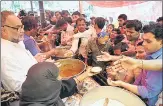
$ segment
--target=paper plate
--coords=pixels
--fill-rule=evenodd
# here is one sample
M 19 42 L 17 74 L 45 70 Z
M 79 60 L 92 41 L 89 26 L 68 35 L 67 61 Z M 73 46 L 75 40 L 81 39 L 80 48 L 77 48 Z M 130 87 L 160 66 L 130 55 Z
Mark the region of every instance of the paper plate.
M 102 71 L 102 68 L 100 67 L 92 67 L 91 72 L 95 72 L 96 73 Z
M 110 100 L 115 102 L 116 101 L 117 101 L 125 106 L 146 106 L 145 104 L 139 97 L 132 93 L 128 91 L 117 87 L 107 86 L 102 86 L 95 88 L 90 91 L 84 95 L 80 103 L 80 106 L 94 106 L 92 105 L 96 106 L 96 104 L 98 104 L 100 106 L 100 104 L 96 103 L 98 101 L 100 102 L 106 98 L 110 99 Z M 108 103 L 108 106 L 112 106 L 111 104 L 109 105 Z M 103 106 L 104 102 L 103 101 L 102 106 Z

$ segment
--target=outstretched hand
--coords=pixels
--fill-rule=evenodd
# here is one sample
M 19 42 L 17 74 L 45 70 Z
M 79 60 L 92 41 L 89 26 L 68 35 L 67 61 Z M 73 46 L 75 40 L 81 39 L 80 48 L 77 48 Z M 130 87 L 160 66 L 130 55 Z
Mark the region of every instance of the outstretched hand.
M 119 70 L 132 70 L 138 68 L 138 66 L 137 61 L 138 63 L 137 59 L 132 59 L 134 58 L 124 56 L 123 58 L 118 60 L 113 63 L 114 67 L 115 68 Z
M 102 52 L 101 50 L 102 55 L 100 55 L 96 57 L 97 59 L 97 61 L 111 61 L 112 60 L 112 56 L 108 53 L 106 52 Z

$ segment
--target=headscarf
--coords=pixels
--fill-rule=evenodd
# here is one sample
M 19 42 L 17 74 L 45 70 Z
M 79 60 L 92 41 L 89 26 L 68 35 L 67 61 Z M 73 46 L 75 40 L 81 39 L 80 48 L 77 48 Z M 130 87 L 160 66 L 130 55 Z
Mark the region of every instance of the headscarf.
M 97 34 L 98 37 L 102 37 L 109 36 L 106 32 L 101 32 Z
M 22 86 L 22 89 L 20 102 L 20 106 L 64 106 L 64 104 L 61 99 L 59 95 L 60 95 L 61 85 L 61 81 L 57 80 L 57 78 L 59 74 L 59 70 L 56 65 L 53 64 L 55 63 L 46 62 L 42 62 L 34 65 L 29 69 L 26 80 L 25 81 Z

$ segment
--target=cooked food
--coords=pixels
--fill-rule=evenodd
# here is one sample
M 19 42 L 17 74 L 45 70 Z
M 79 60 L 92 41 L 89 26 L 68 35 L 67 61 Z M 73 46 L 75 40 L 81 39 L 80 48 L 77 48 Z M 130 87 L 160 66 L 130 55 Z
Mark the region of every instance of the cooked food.
M 54 55 L 57 57 L 72 57 L 73 56 L 73 52 L 71 52 L 68 50 L 64 48 L 56 48 L 57 53 Z
M 120 102 L 116 100 L 106 98 L 102 98 L 104 99 L 101 99 L 94 103 L 89 106 L 126 106 Z
M 73 55 L 73 53 L 68 51 L 68 53 L 66 53 L 65 52 L 64 57 L 72 57 Z
M 76 59 L 63 59 L 56 61 L 56 65 L 57 63 L 59 67 L 58 67 L 60 72 L 59 73 L 60 77 L 63 78 L 67 78 L 72 77 L 79 74 L 83 72 L 85 68 L 85 64 L 81 61 Z
M 103 70 L 102 69 L 101 67 L 93 67 L 91 70 L 91 72 L 97 73 Z
M 105 101 L 103 106 L 108 106 L 109 100 L 108 98 L 105 98 Z
M 70 76 L 73 76 L 79 74 L 82 71 L 82 67 L 76 64 L 77 66 L 74 66 L 73 64 L 66 64 L 59 67 L 60 70 L 60 75 L 61 77 L 70 77 Z M 78 66 L 78 67 L 77 66 Z

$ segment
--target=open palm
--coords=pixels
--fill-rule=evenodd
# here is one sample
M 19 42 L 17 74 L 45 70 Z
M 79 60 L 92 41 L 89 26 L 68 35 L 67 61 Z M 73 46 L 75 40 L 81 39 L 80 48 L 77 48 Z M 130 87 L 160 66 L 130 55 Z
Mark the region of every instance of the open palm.
M 107 79 L 107 83 L 111 86 L 120 86 L 122 81 L 118 80 L 119 81 L 113 81 L 109 79 Z
M 100 52 L 103 54 L 96 57 L 97 59 L 97 61 L 111 61 L 112 59 L 112 57 L 109 53 L 105 52 Z
M 113 63 L 114 67 L 115 68 L 121 70 L 123 69 L 128 70 L 132 70 L 138 68 L 137 63 L 137 59 L 132 59 L 134 58 L 124 56 L 122 59 L 118 60 Z

